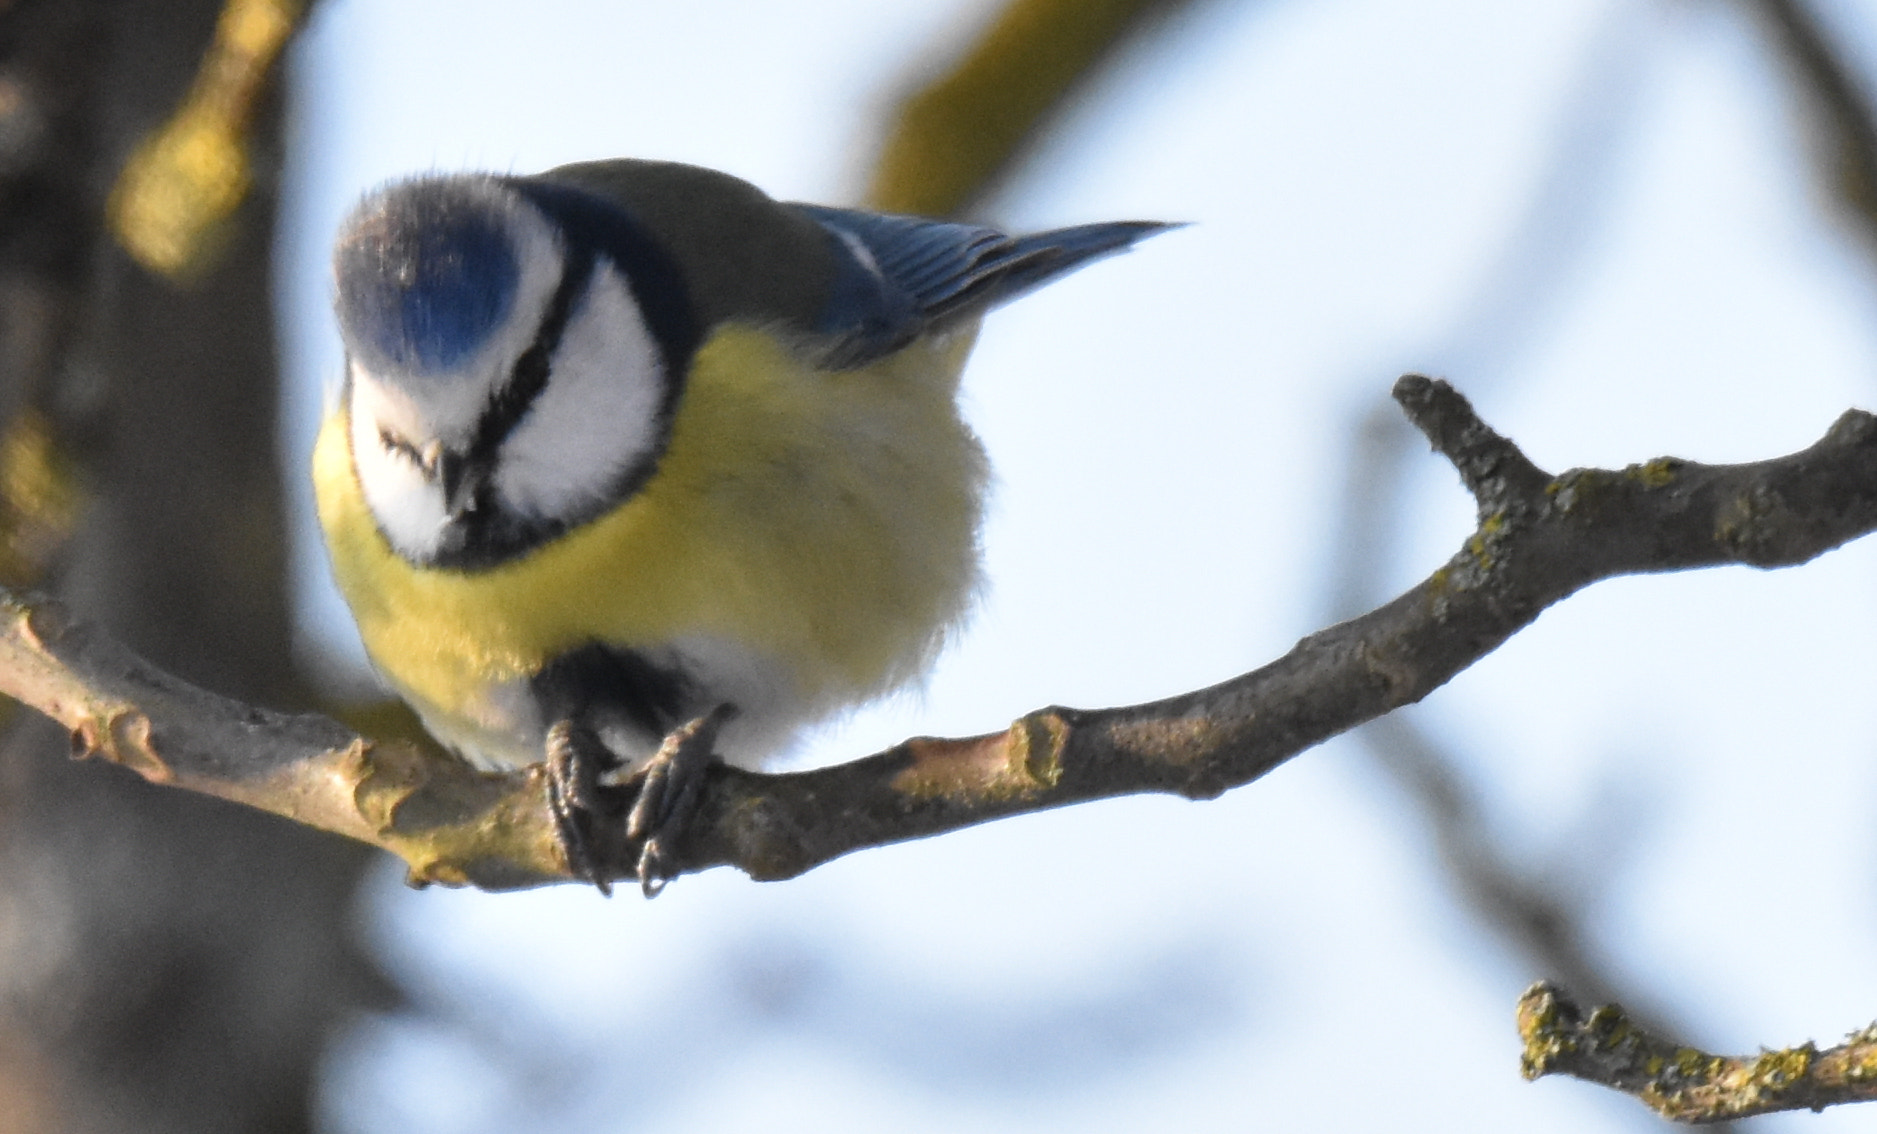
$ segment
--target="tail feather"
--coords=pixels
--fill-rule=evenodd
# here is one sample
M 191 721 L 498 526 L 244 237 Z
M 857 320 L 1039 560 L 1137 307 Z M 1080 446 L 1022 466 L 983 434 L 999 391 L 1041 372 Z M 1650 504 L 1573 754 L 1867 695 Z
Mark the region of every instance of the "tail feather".
M 1169 229 L 1183 227 L 1176 223 L 1150 222 L 1107 222 L 1058 229 L 1015 238 L 1008 254 L 1008 267 L 996 273 L 984 298 L 988 305 L 1002 305 L 1096 259 L 1126 251 L 1139 241 Z

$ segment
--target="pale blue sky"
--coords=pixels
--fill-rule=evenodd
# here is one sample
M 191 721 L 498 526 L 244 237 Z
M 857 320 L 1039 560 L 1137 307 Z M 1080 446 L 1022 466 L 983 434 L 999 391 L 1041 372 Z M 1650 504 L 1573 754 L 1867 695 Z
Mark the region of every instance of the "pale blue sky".
M 991 583 L 974 620 L 919 694 L 869 709 L 804 745 L 805 762 L 856 756 L 914 733 L 979 733 L 1039 705 L 1126 703 L 1212 682 L 1270 660 L 1323 622 L 1337 497 L 1355 419 L 1406 369 L 1442 372 L 1547 467 L 1628 463 L 1667 453 L 1711 461 L 1760 459 L 1810 444 L 1847 405 L 1877 403 L 1877 299 L 1868 264 L 1818 209 L 1780 80 L 1733 4 L 1640 0 L 1338 0 L 1212 5 L 1086 105 L 996 214 L 1018 228 L 1137 216 L 1195 222 L 996 314 L 966 379 L 966 406 L 999 471 L 986 544 Z M 1119 800 L 855 856 L 788 883 L 760 886 L 727 871 L 682 880 L 654 904 L 567 888 L 499 897 L 385 886 L 372 902 L 373 938 L 450 1022 L 369 1026 L 337 1060 L 329 1111 L 344 1131 L 775 1130 L 1595 1130 L 1634 1127 L 1633 1105 L 1571 1082 L 1521 1083 L 1510 1008 L 1534 972 L 1476 928 L 1445 892 L 1419 825 L 1351 743 L 1334 743 L 1219 801 Z M 1877 811 L 1877 547 L 1867 541 L 1795 572 L 1728 571 L 1607 583 L 1567 602 L 1416 711 L 1478 777 L 1514 845 L 1563 863 L 1598 863 L 1614 835 L 1583 822 L 1614 794 L 1631 844 L 1592 929 L 1597 946 L 1722 1047 L 1836 1039 L 1877 1005 L 1877 849 L 1869 816 Z M 783 197 L 851 201 L 891 94 L 994 6 L 986 0 L 614 3 L 326 3 L 297 53 L 282 324 L 300 393 L 286 430 L 303 449 L 338 363 L 323 258 L 349 201 L 380 179 L 426 169 L 530 169 L 627 153 L 732 170 Z M 1448 467 L 1429 456 L 1411 474 L 1401 584 L 1439 565 L 1469 530 L 1472 507 Z M 1498 314 L 1529 268 L 1559 282 L 1525 322 Z M 309 639 L 342 652 L 348 637 L 331 598 L 309 598 Z M 1872 1117 L 1854 1110 L 1769 1120 L 1765 1130 L 1850 1131 Z M 1869 57 L 1877 20 L 1848 0 L 1832 8 Z M 1546 183 L 1567 202 L 1524 231 L 1532 197 Z M 1562 176 L 1548 175 L 1566 128 L 1581 131 Z M 1386 1057 L 1375 1037 L 1400 1031 L 1406 1050 Z

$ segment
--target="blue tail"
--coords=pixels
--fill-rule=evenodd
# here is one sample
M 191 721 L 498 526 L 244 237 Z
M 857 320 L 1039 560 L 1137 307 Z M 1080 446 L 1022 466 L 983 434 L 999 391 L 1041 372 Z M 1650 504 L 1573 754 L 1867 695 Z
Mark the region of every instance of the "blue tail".
M 1015 239 L 999 264 L 988 269 L 994 276 L 984 297 L 985 306 L 1001 305 L 1097 259 L 1128 250 L 1136 242 L 1171 228 L 1184 227 L 1180 224 L 1156 222 L 1108 222 L 1052 230 Z

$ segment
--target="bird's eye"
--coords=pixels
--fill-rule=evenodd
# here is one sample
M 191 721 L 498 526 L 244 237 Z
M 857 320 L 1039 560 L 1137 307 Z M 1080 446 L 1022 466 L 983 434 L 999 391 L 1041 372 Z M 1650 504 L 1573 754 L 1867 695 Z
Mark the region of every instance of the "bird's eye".
M 405 439 L 386 428 L 380 428 L 379 439 L 386 452 L 407 459 L 414 465 L 421 466 L 423 462 L 418 449 Z
M 445 452 L 441 441 L 434 439 L 420 447 L 386 427 L 381 426 L 379 430 L 379 440 L 386 453 L 407 461 L 428 481 L 435 482 L 442 474 L 445 461 Z

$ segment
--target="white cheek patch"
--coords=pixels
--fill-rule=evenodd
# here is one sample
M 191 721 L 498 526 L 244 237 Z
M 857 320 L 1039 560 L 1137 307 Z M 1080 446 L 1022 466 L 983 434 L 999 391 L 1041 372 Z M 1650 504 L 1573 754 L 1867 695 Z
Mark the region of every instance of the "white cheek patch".
M 399 553 L 410 559 L 423 559 L 436 552 L 447 515 L 440 489 L 425 478 L 413 460 L 388 448 L 382 439 L 385 430 L 421 446 L 426 435 L 413 405 L 353 366 L 349 411 L 353 460 L 362 492 L 382 531 Z
M 659 415 L 667 384 L 662 356 L 621 271 L 603 259 L 596 264 L 590 286 L 562 336 L 546 386 L 503 446 L 494 483 L 502 506 L 524 516 L 550 518 L 577 515 L 603 503 L 622 475 L 648 456 L 659 445 Z

